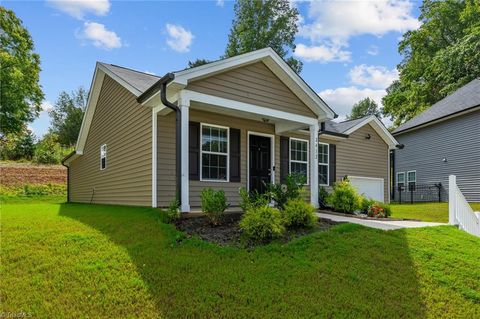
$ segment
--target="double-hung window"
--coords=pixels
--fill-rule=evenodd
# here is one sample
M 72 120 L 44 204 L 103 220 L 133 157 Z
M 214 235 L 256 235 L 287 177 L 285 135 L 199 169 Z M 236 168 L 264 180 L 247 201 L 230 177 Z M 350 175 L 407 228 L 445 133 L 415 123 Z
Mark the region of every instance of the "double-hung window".
M 290 138 L 290 173 L 296 173 L 305 177 L 305 181 L 308 185 L 309 182 L 308 169 L 308 141 L 300 139 Z
M 407 178 L 408 190 L 411 191 L 415 191 L 416 189 L 416 171 L 408 171 L 407 174 Z
M 107 163 L 107 146 L 108 145 L 104 144 L 100 146 L 100 170 L 102 170 L 106 169 Z
M 324 186 L 328 186 L 329 182 L 329 144 L 323 143 L 319 143 L 318 147 L 318 151 L 319 173 L 319 185 Z
M 405 173 L 403 172 L 398 172 L 397 175 L 397 187 L 398 191 L 404 191 L 405 189 Z
M 228 143 L 229 137 L 229 130 L 227 127 L 205 124 L 201 123 L 201 180 L 214 181 L 228 181 L 228 151 L 229 147 Z

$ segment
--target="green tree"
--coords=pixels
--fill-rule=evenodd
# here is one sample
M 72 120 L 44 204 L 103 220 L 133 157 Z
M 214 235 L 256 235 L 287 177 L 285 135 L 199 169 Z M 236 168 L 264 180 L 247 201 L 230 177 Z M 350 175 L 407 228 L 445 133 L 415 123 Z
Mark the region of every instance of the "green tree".
M 230 57 L 271 46 L 297 73 L 301 72 L 302 66 L 301 62 L 292 57 L 286 57 L 290 51 L 295 51 L 295 36 L 298 31 L 297 23 L 299 14 L 298 10 L 290 5 L 290 1 L 286 0 L 239 0 L 234 5 L 235 17 L 232 24 L 224 57 Z
M 449 0 L 445 1 L 433 0 L 424 0 L 419 19 L 422 23 L 421 27 L 416 30 L 406 32 L 399 44 L 399 51 L 403 58 L 402 62 L 397 66 L 399 73 L 399 80 L 394 82 L 387 90 L 387 95 L 383 98 L 384 114 L 394 120 L 394 125 L 398 125 L 410 119 L 465 84 L 480 76 L 480 0 L 467 0 L 463 1 Z
M 58 135 L 52 132 L 49 132 L 43 136 L 43 137 L 36 145 L 33 159 L 35 163 L 42 164 L 60 164 L 62 159 L 74 149 L 72 147 L 68 148 L 63 148 L 59 142 Z
M 21 20 L 17 18 L 13 11 L 0 6 L 0 120 L 0 134 L 5 135 L 11 133 L 20 133 L 27 123 L 32 122 L 38 115 L 41 109 L 41 103 L 44 97 L 39 81 L 40 65 L 40 58 L 38 54 L 34 53 L 34 43 L 29 33 L 23 26 Z
M 70 94 L 64 91 L 61 92 L 53 108 L 49 113 L 51 118 L 51 131 L 57 135 L 59 143 L 64 146 L 71 146 L 75 144 L 77 140 L 86 106 L 88 98 L 88 92 L 83 87 L 79 87 L 78 89 Z
M 188 61 L 188 68 L 191 68 L 199 66 L 212 62 L 206 59 L 197 59 L 194 61 Z
M 16 161 L 22 159 L 31 160 L 34 154 L 35 148 L 35 137 L 32 131 L 24 127 L 20 133 L 10 133 L 4 136 L 0 141 L 0 154 L 1 159 L 6 160 L 12 160 Z
M 381 117 L 381 113 L 376 102 L 368 97 L 354 104 L 351 113 L 347 117 L 347 119 L 351 120 L 360 118 L 371 115 L 374 115 L 380 118 Z

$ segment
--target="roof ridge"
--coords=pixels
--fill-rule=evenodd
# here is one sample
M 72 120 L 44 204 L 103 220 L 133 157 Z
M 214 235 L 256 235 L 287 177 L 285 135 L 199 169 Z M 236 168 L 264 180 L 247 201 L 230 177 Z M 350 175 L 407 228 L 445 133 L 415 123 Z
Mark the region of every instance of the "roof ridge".
M 105 64 L 116 67 L 124 69 L 130 71 L 142 74 L 159 78 L 161 78 L 160 76 L 153 74 L 152 74 L 145 72 L 140 71 L 130 68 L 114 64 L 102 62 L 100 62 L 98 63 Z

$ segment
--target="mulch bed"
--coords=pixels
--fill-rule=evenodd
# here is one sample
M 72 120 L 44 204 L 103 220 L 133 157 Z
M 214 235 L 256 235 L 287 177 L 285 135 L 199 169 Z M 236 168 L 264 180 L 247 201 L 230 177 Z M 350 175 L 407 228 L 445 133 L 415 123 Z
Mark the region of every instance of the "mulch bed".
M 206 216 L 201 216 L 178 219 L 175 224 L 177 229 L 184 232 L 189 236 L 197 236 L 205 241 L 215 243 L 224 246 L 228 245 L 237 246 L 255 246 L 251 243 L 249 243 L 242 239 L 242 232 L 239 227 L 239 223 L 242 215 L 242 213 L 230 213 L 225 216 L 224 221 L 221 225 L 215 226 L 211 224 Z M 319 231 L 325 231 L 339 223 L 327 219 L 319 218 L 316 226 L 310 229 L 305 229 L 303 228 L 287 230 L 281 241 L 286 242 L 299 237 Z

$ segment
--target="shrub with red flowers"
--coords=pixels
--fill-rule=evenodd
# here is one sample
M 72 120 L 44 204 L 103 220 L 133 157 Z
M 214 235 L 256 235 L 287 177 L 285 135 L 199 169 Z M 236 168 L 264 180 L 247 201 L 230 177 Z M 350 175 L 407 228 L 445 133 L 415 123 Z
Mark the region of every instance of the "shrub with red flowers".
M 389 206 L 381 203 L 376 202 L 369 206 L 367 214 L 370 217 L 380 218 L 384 218 L 390 216 L 391 212 Z

